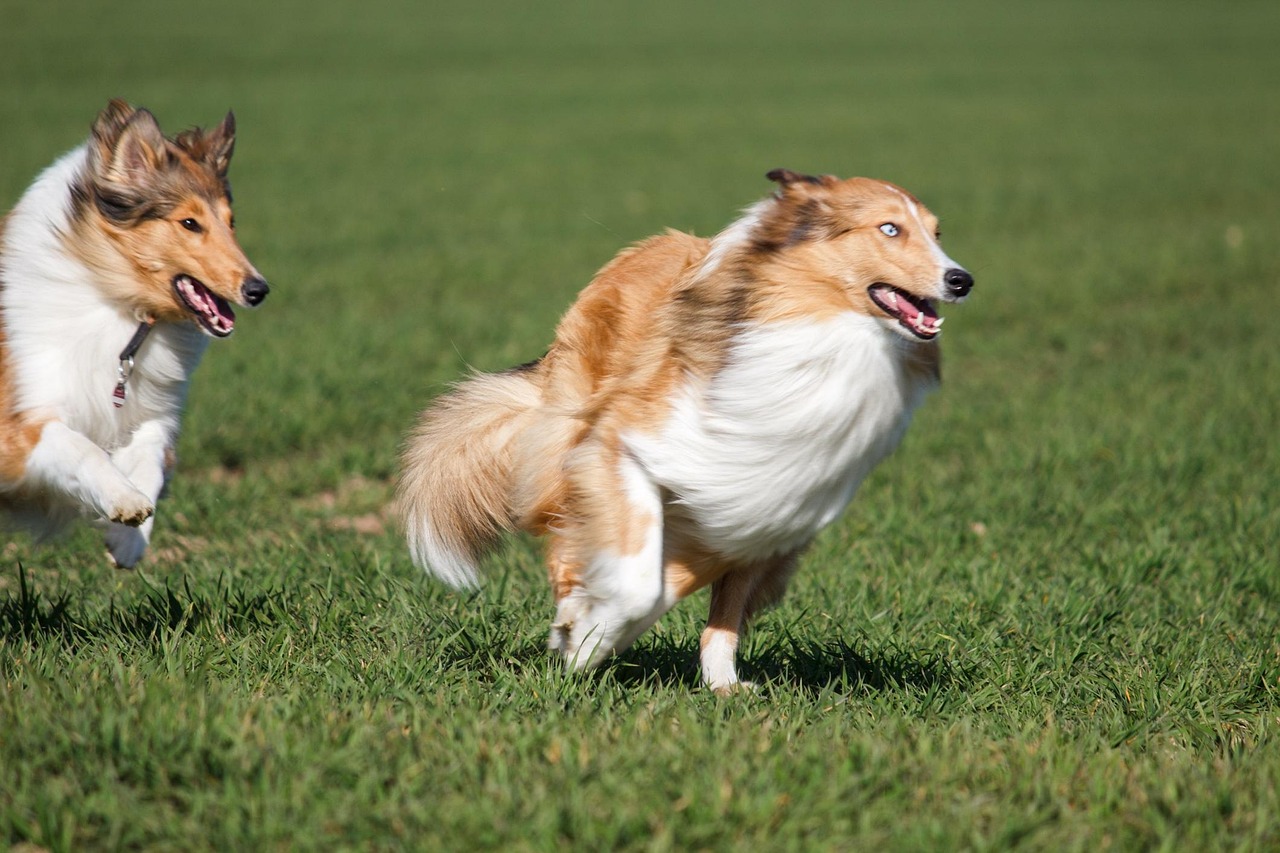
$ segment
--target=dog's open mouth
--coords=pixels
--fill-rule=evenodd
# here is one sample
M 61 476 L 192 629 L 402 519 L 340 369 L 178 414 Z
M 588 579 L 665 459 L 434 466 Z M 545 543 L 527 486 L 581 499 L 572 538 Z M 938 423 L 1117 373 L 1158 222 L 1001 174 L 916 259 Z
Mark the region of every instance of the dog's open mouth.
M 885 283 L 876 283 L 868 288 L 868 294 L 877 306 L 893 317 L 905 328 L 918 339 L 929 340 L 940 334 L 944 319 L 938 316 L 931 300 L 916 297 L 900 289 Z
M 205 331 L 211 335 L 218 337 L 226 337 L 234 331 L 235 315 L 229 303 L 211 291 L 201 282 L 187 274 L 180 274 L 173 279 L 174 290 Z

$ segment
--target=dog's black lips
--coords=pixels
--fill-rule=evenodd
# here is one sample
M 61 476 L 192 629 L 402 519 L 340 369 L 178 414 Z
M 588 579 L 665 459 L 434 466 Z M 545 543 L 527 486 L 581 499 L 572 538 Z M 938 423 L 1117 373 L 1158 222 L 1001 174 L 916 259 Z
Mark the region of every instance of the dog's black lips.
M 914 296 L 906 291 L 884 282 L 877 282 L 868 288 L 868 294 L 878 307 L 894 318 L 915 337 L 921 340 L 931 340 L 937 337 L 941 330 L 941 321 L 931 300 Z
M 180 274 L 173 279 L 173 287 L 176 294 L 206 332 L 216 337 L 226 337 L 234 331 L 235 315 L 229 303 L 214 293 L 198 279 L 186 274 Z

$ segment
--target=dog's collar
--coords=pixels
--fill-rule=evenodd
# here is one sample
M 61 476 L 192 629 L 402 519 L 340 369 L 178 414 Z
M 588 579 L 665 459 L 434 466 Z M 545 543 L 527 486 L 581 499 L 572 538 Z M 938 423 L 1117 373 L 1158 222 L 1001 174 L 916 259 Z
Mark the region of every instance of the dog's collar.
M 121 408 L 125 403 L 127 396 L 127 384 L 134 367 L 134 358 L 153 326 L 155 321 L 147 317 L 140 322 L 131 339 L 119 355 L 118 376 L 118 381 L 112 394 L 112 402 L 115 408 Z

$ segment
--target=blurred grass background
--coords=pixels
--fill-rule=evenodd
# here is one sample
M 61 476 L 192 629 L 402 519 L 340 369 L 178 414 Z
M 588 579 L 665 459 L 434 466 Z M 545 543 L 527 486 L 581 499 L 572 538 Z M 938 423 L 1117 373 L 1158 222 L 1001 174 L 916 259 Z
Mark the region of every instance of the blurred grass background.
M 168 132 L 236 112 L 240 134 L 232 170 L 241 240 L 274 289 L 231 340 L 214 344 L 195 378 L 172 494 L 160 506 L 153 557 L 138 574 L 112 573 L 87 530 L 40 549 L 20 538 L 0 547 L 0 833 L 50 849 L 447 846 L 1004 848 L 1272 848 L 1278 841 L 1277 687 L 1280 373 L 1269 313 L 1279 279 L 1280 7 L 1268 2 L 1173 2 L 629 3 L 227 2 L 211 5 L 0 2 L 0 205 L 7 210 L 39 170 L 83 139 L 96 112 L 116 95 L 153 109 Z M 693 665 L 704 597 L 685 603 L 613 668 L 591 678 L 565 677 L 540 649 L 551 609 L 534 544 L 517 541 L 494 558 L 496 580 L 480 598 L 457 598 L 419 576 L 385 513 L 399 439 L 420 407 L 469 368 L 496 369 L 540 355 L 571 298 L 619 247 L 670 226 L 709 236 L 770 189 L 762 174 L 772 167 L 892 179 L 940 214 L 947 250 L 977 275 L 977 290 L 947 326 L 943 389 L 926 403 L 904 444 L 812 551 L 786 603 L 763 621 L 745 648 L 744 675 L 771 682 L 763 698 L 723 704 L 697 690 Z

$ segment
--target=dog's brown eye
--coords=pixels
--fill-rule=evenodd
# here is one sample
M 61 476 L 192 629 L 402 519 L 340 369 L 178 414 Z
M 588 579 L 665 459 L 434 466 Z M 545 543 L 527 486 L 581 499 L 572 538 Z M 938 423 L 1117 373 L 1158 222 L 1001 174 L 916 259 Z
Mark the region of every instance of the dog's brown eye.
M 879 226 L 879 230 L 887 236 L 892 237 L 898 236 L 899 230 L 895 224 L 891 223 L 884 223 Z
M 203 229 L 199 222 L 192 218 L 186 218 L 180 221 L 180 224 L 187 230 L 194 233 L 202 233 Z

